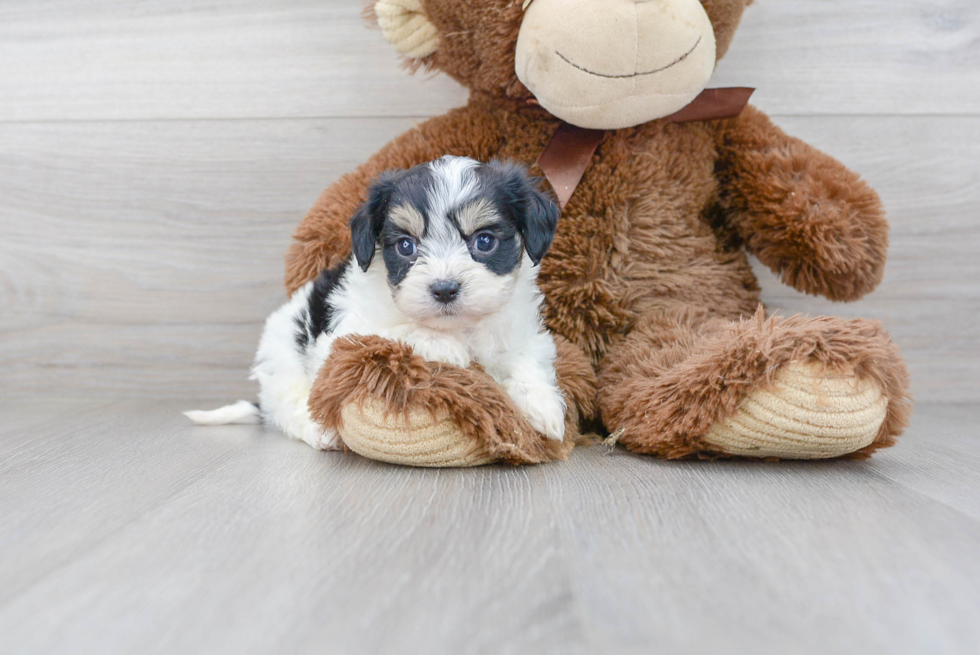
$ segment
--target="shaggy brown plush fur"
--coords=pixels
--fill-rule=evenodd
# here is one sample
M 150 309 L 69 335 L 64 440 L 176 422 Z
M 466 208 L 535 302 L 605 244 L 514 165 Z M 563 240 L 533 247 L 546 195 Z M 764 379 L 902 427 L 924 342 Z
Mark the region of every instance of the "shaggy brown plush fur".
M 832 158 L 783 133 L 760 111 L 748 107 L 732 129 L 722 129 L 719 141 L 719 165 L 716 169 L 722 191 L 720 205 L 729 223 L 746 243 L 746 247 L 782 278 L 785 283 L 803 292 L 823 295 L 833 300 L 846 301 L 857 299 L 873 290 L 882 279 L 888 243 L 888 227 L 878 195 Z
M 860 178 L 837 161 L 779 130 L 760 111 L 750 108 L 736 119 L 677 124 L 661 120 L 605 133 L 580 184 L 565 208 L 550 252 L 541 264 L 539 283 L 546 297 L 546 325 L 569 341 L 562 358 L 587 359 L 601 375 L 597 392 L 606 430 L 625 429 L 624 442 L 634 449 L 671 458 L 701 452 L 699 437 L 710 423 L 731 414 L 741 398 L 770 380 L 773 372 L 788 361 L 813 360 L 835 366 L 845 360 L 880 385 L 890 401 L 882 432 L 869 451 L 891 443 L 908 421 L 907 376 L 901 357 L 884 332 L 870 323 L 821 318 L 766 322 L 759 316 L 759 289 L 745 253 L 753 253 L 794 288 L 838 300 L 853 300 L 874 289 L 881 279 L 887 246 L 887 227 L 879 197 Z M 291 291 L 349 255 L 348 218 L 358 206 L 372 177 L 389 168 L 405 168 L 447 154 L 519 160 L 541 175 L 535 163 L 560 121 L 533 103 L 513 71 L 513 52 L 521 15 L 519 2 L 509 0 L 463 3 L 456 0 L 425 0 L 424 7 L 440 30 L 441 48 L 420 65 L 446 72 L 473 90 L 468 105 L 427 121 L 395 139 L 356 170 L 327 189 L 297 229 L 287 259 L 286 285 Z M 717 32 L 719 57 L 726 50 L 746 4 L 745 0 L 702 0 Z M 581 419 L 595 418 L 592 404 L 572 394 Z M 334 399 L 318 395 L 312 401 L 316 415 L 331 415 L 316 404 Z M 441 366 L 434 377 L 458 375 Z M 361 371 L 353 350 L 348 364 Z M 480 427 L 484 439 L 495 430 Z
M 701 310 L 680 308 L 648 316 L 637 325 L 622 346 L 604 360 L 600 380 L 603 395 L 600 403 L 603 419 L 624 429 L 620 441 L 630 449 L 672 459 L 698 454 L 718 455 L 700 439 L 711 425 L 735 412 L 746 395 L 757 388 L 769 386 L 780 366 L 792 361 L 817 361 L 833 371 L 852 370 L 858 379 L 871 379 L 882 389 L 889 402 L 887 418 L 873 443 L 859 453 L 865 455 L 894 443 L 894 435 L 906 424 L 911 408 L 905 395 L 907 372 L 895 347 L 885 336 L 879 323 L 865 320 L 845 320 L 834 317 L 766 319 L 761 307 L 754 317 L 731 323 Z
M 579 408 L 595 411 L 595 378 L 589 363 L 566 342 L 559 340 L 557 346 L 561 354 L 557 368 L 559 384 L 569 403 L 570 410 L 566 418 L 566 434 L 563 442 L 549 441 L 533 429 L 499 385 L 477 366 L 468 370 L 426 361 L 414 354 L 409 346 L 372 336 L 337 340 L 310 393 L 309 405 L 314 418 L 326 427 L 337 429 L 342 427 L 341 408 L 348 403 L 361 403 L 368 398 L 381 398 L 392 415 L 404 415 L 409 409 L 423 409 L 436 418 L 451 417 L 466 437 L 484 445 L 494 458 L 514 464 L 529 464 L 566 458 L 578 440 Z

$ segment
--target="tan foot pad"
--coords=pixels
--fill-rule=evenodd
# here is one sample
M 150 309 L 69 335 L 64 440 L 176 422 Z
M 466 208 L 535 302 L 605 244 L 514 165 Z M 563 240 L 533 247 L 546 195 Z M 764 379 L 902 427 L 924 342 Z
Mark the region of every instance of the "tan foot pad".
M 852 373 L 828 371 L 819 364 L 791 362 L 778 371 L 771 387 L 755 391 L 744 400 L 734 415 L 714 425 L 704 437 L 706 443 L 724 453 L 750 457 L 775 457 L 791 459 L 817 459 L 839 457 L 856 451 L 873 443 L 885 418 L 888 401 L 876 384 L 868 380 L 858 380 Z
M 354 452 L 368 458 L 390 463 L 421 467 L 469 467 L 487 464 L 495 461 L 483 445 L 463 435 L 454 422 L 447 418 L 434 420 L 428 412 L 418 410 L 409 412 L 407 416 L 393 416 L 385 413 L 383 401 L 379 399 L 367 399 L 362 406 L 350 403 L 341 408 L 343 427 L 340 431 L 344 443 Z

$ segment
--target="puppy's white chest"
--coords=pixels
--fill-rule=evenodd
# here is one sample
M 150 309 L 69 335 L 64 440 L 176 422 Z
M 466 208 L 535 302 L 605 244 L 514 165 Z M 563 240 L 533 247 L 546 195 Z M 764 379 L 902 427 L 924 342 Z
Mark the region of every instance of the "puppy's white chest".
M 468 367 L 473 358 L 470 348 L 464 335 L 457 333 L 437 331 L 415 326 L 404 326 L 387 331 L 381 335 L 410 345 L 415 353 L 427 361 L 441 362 L 464 368 Z

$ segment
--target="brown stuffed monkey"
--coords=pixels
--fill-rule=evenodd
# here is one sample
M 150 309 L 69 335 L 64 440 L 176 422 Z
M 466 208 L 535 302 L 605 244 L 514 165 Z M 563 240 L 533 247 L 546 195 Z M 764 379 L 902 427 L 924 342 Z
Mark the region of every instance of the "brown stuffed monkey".
M 889 231 L 877 193 L 839 162 L 779 130 L 759 111 L 749 106 L 727 118 L 677 119 L 697 107 L 717 63 L 728 48 L 748 0 L 377 0 L 372 11 L 387 41 L 418 67 L 445 72 L 472 91 L 467 105 L 425 122 L 392 141 L 356 170 L 326 189 L 296 230 L 287 258 L 286 285 L 290 292 L 349 256 L 348 222 L 374 176 L 387 169 L 404 168 L 447 154 L 518 161 L 551 180 L 564 207 L 552 248 L 540 265 L 539 283 L 546 297 L 545 318 L 559 345 L 558 379 L 569 401 L 569 436 L 581 422 L 601 426 L 631 450 L 667 458 L 735 456 L 807 459 L 865 455 L 890 444 L 906 425 L 910 409 L 907 371 L 899 352 L 877 322 L 826 317 L 767 318 L 746 252 L 754 254 L 794 289 L 840 301 L 857 300 L 881 282 Z M 424 362 L 403 345 L 375 338 L 338 345 L 318 377 L 310 398 L 311 413 L 323 424 L 338 428 L 350 448 L 376 459 L 420 465 L 466 465 L 493 461 L 536 462 L 567 456 L 573 435 L 563 444 L 547 443 L 528 426 L 502 391 L 481 371 Z M 547 148 L 558 161 L 558 173 L 537 164 Z

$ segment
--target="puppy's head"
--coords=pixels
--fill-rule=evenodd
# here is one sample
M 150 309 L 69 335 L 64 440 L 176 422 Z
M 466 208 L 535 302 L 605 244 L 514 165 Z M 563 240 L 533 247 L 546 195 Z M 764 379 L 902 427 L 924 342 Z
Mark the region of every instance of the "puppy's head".
M 352 250 L 361 270 L 385 273 L 397 308 L 426 326 L 448 328 L 463 325 L 500 310 L 513 295 L 525 254 L 532 265 L 537 265 L 550 247 L 560 213 L 556 205 L 536 187 L 521 166 L 496 161 L 485 165 L 468 158 L 446 156 L 430 163 L 381 175 L 369 190 L 368 199 L 351 220 Z

